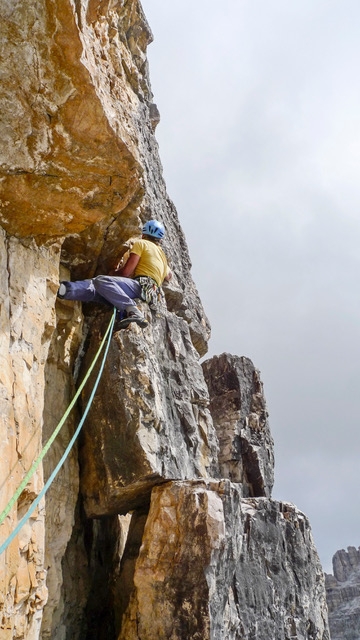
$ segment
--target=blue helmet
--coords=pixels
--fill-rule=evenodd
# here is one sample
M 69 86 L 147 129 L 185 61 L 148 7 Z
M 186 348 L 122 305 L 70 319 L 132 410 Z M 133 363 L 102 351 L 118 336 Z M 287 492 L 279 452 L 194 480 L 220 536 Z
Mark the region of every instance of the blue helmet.
M 165 234 L 165 229 L 163 225 L 163 224 L 158 221 L 153 219 L 146 222 L 144 226 L 143 225 L 142 234 L 150 236 L 159 239 L 163 238 Z

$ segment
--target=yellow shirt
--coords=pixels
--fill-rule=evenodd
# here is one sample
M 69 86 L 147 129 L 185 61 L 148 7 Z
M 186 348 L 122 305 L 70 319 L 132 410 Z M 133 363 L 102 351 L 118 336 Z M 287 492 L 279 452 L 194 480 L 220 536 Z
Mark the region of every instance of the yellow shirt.
M 151 241 L 144 239 L 137 239 L 134 243 L 131 249 L 131 253 L 137 254 L 140 258 L 134 272 L 134 277 L 139 276 L 150 276 L 160 287 L 169 271 L 166 257 L 161 247 Z

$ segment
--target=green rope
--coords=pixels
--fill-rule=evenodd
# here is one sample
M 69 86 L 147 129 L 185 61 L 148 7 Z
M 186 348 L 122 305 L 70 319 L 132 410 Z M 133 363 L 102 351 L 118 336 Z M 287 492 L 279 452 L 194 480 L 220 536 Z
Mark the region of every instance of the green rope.
M 91 405 L 98 385 L 102 374 L 106 359 L 110 344 L 111 332 L 109 337 L 99 371 L 87 404 L 78 426 L 68 445 L 65 450 L 63 455 L 39 494 L 33 502 L 25 515 L 20 521 L 8 537 L 0 547 L 0 555 L 3 553 L 33 513 L 48 489 L 51 485 L 57 474 L 67 458 L 78 435 L 79 434 Z M 116 309 L 114 309 L 114 313 L 104 338 L 105 339 L 111 329 L 112 331 L 115 321 Z
M 88 379 L 96 363 L 103 348 L 110 329 L 112 330 L 115 321 L 116 309 L 115 306 L 111 320 L 97 352 L 82 382 L 69 406 L 44 447 L 38 457 L 34 462 L 22 481 L 18 488 L 3 511 L 0 513 L 0 525 L 2 524 L 21 494 L 30 479 L 37 469 L 69 415 L 76 402 Z

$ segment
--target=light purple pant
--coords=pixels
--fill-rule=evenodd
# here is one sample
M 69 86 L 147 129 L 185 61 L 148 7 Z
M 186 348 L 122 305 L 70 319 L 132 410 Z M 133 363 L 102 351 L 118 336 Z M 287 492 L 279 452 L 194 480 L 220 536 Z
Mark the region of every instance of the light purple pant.
M 123 312 L 128 307 L 135 306 L 134 298 L 141 298 L 141 286 L 137 281 L 130 278 L 100 275 L 92 279 L 82 280 L 72 282 L 68 281 L 64 281 L 67 291 L 63 299 L 87 302 L 98 302 L 108 304 L 115 307 Z

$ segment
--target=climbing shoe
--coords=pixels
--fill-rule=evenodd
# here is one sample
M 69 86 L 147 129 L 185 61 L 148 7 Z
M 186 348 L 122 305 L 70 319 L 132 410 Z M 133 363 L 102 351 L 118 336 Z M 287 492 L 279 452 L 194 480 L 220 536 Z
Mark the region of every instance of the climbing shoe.
M 134 322 L 140 326 L 140 327 L 144 328 L 148 326 L 148 322 L 145 318 L 137 308 L 128 312 L 127 313 L 126 317 L 121 320 L 117 323 L 117 328 L 121 329 L 126 328 L 129 324 Z
M 62 299 L 65 297 L 67 290 L 65 283 L 61 282 L 58 290 L 57 297 L 61 299 Z

